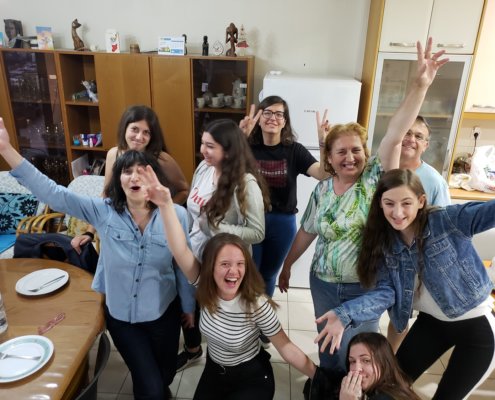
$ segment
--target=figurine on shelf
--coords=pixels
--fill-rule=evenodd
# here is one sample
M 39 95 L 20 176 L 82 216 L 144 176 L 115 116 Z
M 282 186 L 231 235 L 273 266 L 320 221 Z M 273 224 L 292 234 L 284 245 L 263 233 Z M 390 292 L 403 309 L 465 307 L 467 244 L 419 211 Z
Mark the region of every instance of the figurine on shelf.
M 209 50 L 208 36 L 205 35 L 203 38 L 202 51 L 202 55 L 204 56 L 208 56 Z
M 226 29 L 226 43 L 230 43 L 230 49 L 227 50 L 226 55 L 232 57 L 236 57 L 235 48 L 238 38 L 238 30 L 234 23 L 230 23 L 230 24 Z
M 98 101 L 97 90 L 96 83 L 94 80 L 86 81 L 86 80 L 81 82 L 86 89 L 90 100 L 95 103 L 99 102 Z
M 184 55 L 187 55 L 187 36 L 186 34 L 182 34 L 182 35 L 184 39 Z
M 76 17 L 76 19 L 72 21 L 72 37 L 74 45 L 74 50 L 80 51 L 84 51 L 88 50 L 85 46 L 83 41 L 82 40 L 78 35 L 76 31 L 77 28 L 81 27 L 81 26 Z
M 238 41 L 237 45 L 238 53 L 241 57 L 245 55 L 245 51 L 249 46 L 247 42 L 246 34 L 245 33 L 244 27 L 245 26 L 241 25 L 239 33 Z

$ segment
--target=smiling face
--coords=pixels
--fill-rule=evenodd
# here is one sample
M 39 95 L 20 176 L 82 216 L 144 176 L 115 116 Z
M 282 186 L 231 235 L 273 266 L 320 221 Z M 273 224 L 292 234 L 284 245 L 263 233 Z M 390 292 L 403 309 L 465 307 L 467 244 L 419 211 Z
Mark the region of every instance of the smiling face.
M 360 137 L 356 134 L 345 134 L 336 139 L 333 143 L 331 149 L 328 154 L 328 161 L 331 165 L 339 178 L 348 181 L 356 181 L 364 170 L 366 159 L 365 152 Z
M 384 192 L 381 198 L 380 205 L 383 210 L 386 219 L 394 229 L 400 232 L 401 236 L 408 244 L 412 243 L 415 228 L 414 223 L 419 209 L 423 208 L 425 204 L 425 196 L 424 194 L 418 197 L 409 187 L 402 185 Z
M 358 372 L 362 378 L 362 390 L 365 391 L 369 389 L 380 377 L 380 372 L 374 362 L 372 355 L 367 346 L 362 343 L 357 343 L 352 345 L 349 351 L 349 370 Z
M 420 162 L 421 155 L 425 152 L 429 145 L 429 132 L 427 127 L 421 120 L 416 120 L 415 122 L 406 134 L 402 142 L 401 153 L 401 161 L 407 161 Z
M 266 134 L 275 136 L 280 140 L 282 130 L 285 126 L 286 122 L 285 116 L 282 118 L 280 118 L 285 111 L 283 103 L 276 103 L 266 107 L 263 111 L 268 111 L 272 113 L 272 115 L 268 117 L 265 116 L 267 113 L 261 115 L 259 120 L 259 124 L 264 135 Z M 280 117 L 277 118 L 277 112 Z
M 151 134 L 149 126 L 145 119 L 140 121 L 132 122 L 127 125 L 125 135 L 125 139 L 129 150 L 144 151 L 149 143 L 151 138 Z
M 211 134 L 205 131 L 202 136 L 200 151 L 203 156 L 205 161 L 207 165 L 219 168 L 221 167 L 222 160 L 224 159 L 224 150 L 222 146 L 217 142 L 213 138 Z
M 217 289 L 217 293 L 220 298 L 224 300 L 231 300 L 236 297 L 245 274 L 245 258 L 241 248 L 231 244 L 226 244 L 218 253 L 214 265 L 213 276 Z

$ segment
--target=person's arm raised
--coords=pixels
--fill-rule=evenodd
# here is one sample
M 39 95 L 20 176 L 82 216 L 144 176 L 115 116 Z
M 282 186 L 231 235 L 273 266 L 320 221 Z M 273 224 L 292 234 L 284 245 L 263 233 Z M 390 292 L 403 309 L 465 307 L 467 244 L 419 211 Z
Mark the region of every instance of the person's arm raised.
M 449 60 L 445 58 L 441 58 L 445 52 L 444 50 L 431 55 L 432 41 L 430 37 L 424 51 L 419 41 L 417 43 L 417 71 L 416 76 L 409 89 L 408 93 L 391 119 L 385 136 L 381 142 L 378 151 L 378 155 L 385 171 L 399 167 L 401 148 L 403 137 L 411 127 L 416 119 L 428 89 L 434 80 L 438 70 Z
M 12 169 L 16 168 L 22 162 L 23 158 L 14 148 L 11 144 L 9 134 L 5 127 L 4 122 L 2 118 L 0 118 L 0 154 Z
M 170 190 L 161 184 L 152 168 L 149 165 L 144 168 L 139 169 L 146 192 L 146 199 L 154 203 L 159 209 L 161 217 L 163 222 L 165 234 L 170 249 L 177 263 L 189 282 L 193 282 L 197 281 L 200 269 L 199 263 L 188 246 L 184 230 L 177 216 L 171 195 Z

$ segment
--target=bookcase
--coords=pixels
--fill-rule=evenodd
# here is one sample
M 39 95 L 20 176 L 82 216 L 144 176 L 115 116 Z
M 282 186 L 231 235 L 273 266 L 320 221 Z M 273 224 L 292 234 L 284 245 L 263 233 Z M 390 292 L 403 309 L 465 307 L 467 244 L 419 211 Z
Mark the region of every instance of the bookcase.
M 254 57 L 165 56 L 154 54 L 112 54 L 100 52 L 80 52 L 68 50 L 50 51 L 0 48 L 0 96 L 7 101 L 0 102 L 0 112 L 12 137 L 12 143 L 23 153 L 28 143 L 36 151 L 41 151 L 48 160 L 60 159 L 64 161 L 55 165 L 56 169 L 67 171 L 63 177 L 53 173 L 51 177 L 64 185 L 72 178 L 70 168 L 72 162 L 86 154 L 90 163 L 94 160 L 104 159 L 108 150 L 117 144 L 117 127 L 123 111 L 131 105 L 140 104 L 152 107 L 158 115 L 168 150 L 181 167 L 187 179 L 191 179 L 200 158 L 199 150 L 202 130 L 209 121 L 219 118 L 230 118 L 238 122 L 245 115 L 253 101 L 253 83 Z M 234 84 L 241 87 L 242 105 L 197 108 L 196 98 L 221 93 L 229 96 L 233 94 Z M 73 94 L 85 90 L 82 81 L 96 81 L 98 102 L 93 102 L 86 98 L 73 98 Z M 95 134 L 101 133 L 101 144 L 93 147 L 75 141 L 82 134 Z M 39 82 L 40 90 L 15 90 L 18 79 Z M 51 142 L 33 140 L 39 126 L 40 130 L 50 127 Z M 36 119 L 27 117 L 31 113 L 45 116 L 46 122 L 36 122 L 35 129 L 26 129 L 27 123 L 31 126 Z M 12 61 L 16 58 L 34 60 L 29 67 L 19 68 L 22 63 Z M 37 111 L 36 105 L 45 104 L 43 111 Z M 38 167 L 44 171 L 42 163 L 37 163 Z M 3 163 L 0 168 L 8 169 Z M 19 104 L 27 104 L 23 109 Z M 36 78 L 30 78 L 33 73 Z

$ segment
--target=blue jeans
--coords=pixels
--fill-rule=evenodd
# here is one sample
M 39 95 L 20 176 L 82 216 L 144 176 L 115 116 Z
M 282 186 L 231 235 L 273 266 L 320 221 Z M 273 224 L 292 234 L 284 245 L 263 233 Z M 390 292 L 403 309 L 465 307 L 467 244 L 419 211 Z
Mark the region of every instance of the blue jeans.
M 153 321 L 132 324 L 113 318 L 105 307 L 106 324 L 115 345 L 128 367 L 132 377 L 134 398 L 141 400 L 163 400 L 167 396 L 168 387 L 172 382 L 176 372 L 177 355 L 180 332 L 180 304 L 177 296 L 161 317 Z
M 253 252 L 253 258 L 263 278 L 266 287 L 265 292 L 271 297 L 274 293 L 277 275 L 281 268 L 284 260 L 291 246 L 297 231 L 295 214 L 273 213 L 265 213 L 265 237 L 262 242 L 252 246 Z
M 315 317 L 319 317 L 328 311 L 338 306 L 344 302 L 363 295 L 367 290 L 363 289 L 359 283 L 341 283 L 339 284 L 326 282 L 318 278 L 312 273 L 310 273 L 310 287 L 314 305 Z M 339 350 L 332 355 L 328 353 L 328 346 L 324 353 L 319 352 L 320 366 L 326 368 L 345 371 L 345 364 L 348 345 L 352 337 L 361 332 L 378 332 L 379 326 L 377 319 L 362 324 L 355 328 L 346 328 L 343 335 Z M 326 326 L 326 321 L 322 324 L 317 324 L 318 333 Z

